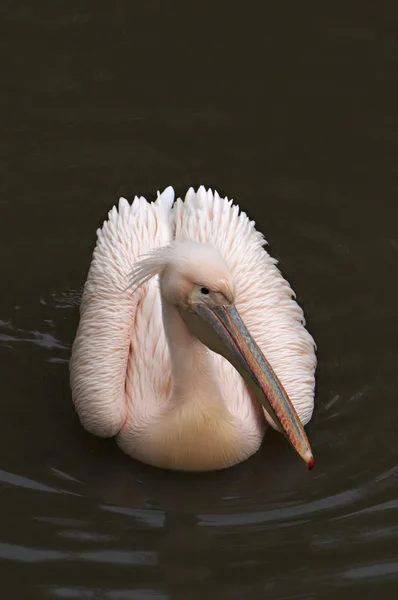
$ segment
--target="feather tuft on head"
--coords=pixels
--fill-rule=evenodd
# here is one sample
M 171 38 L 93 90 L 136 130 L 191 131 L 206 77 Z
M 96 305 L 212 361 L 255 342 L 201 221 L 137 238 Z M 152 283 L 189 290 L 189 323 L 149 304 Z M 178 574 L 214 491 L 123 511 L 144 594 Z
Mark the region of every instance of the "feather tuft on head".
M 129 275 L 130 282 L 126 289 L 126 291 L 135 286 L 133 291 L 135 292 L 136 290 L 155 276 L 160 274 L 173 258 L 174 254 L 174 248 L 170 245 L 154 249 L 143 256 L 143 258 L 135 263 Z

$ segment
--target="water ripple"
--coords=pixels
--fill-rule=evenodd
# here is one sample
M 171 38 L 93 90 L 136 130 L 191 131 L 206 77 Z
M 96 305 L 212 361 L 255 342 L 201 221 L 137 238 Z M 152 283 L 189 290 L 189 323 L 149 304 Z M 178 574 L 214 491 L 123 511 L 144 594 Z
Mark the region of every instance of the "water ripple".
M 343 515 L 338 515 L 340 516 L 335 517 L 335 520 L 339 520 L 349 518 L 353 516 L 378 512 L 382 512 L 387 510 L 391 510 L 398 509 L 398 500 L 393 500 L 384 502 L 370 506 L 360 510 Z
M 389 575 L 398 575 L 398 562 L 389 562 L 387 563 L 371 564 L 364 566 L 352 568 L 348 570 L 344 573 L 344 577 L 351 580 L 366 579 L 385 577 Z
M 44 550 L 35 548 L 27 548 L 22 546 L 0 542 L 0 558 L 14 561 L 32 563 L 41 562 L 56 561 L 68 558 L 68 553 L 49 549 Z
M 78 497 L 81 495 L 71 491 L 58 488 L 54 488 L 45 484 L 40 483 L 32 479 L 1 470 L 0 471 L 0 482 L 5 484 L 37 491 L 42 492 L 57 494 L 65 494 Z
M 101 597 L 105 600 L 167 600 L 168 596 L 155 590 L 149 589 L 120 589 L 116 590 L 101 590 Z M 58 598 L 76 600 L 74 599 L 93 600 L 98 600 L 98 590 L 85 587 L 59 587 L 52 590 L 53 595 Z
M 111 550 L 102 550 L 100 551 L 87 551 L 75 554 L 75 557 L 82 560 L 95 563 L 115 564 L 124 565 L 155 565 L 157 562 L 156 551 L 133 551 Z
M 0 320 L 0 324 L 8 333 L 0 333 L 0 342 L 9 345 L 16 343 L 30 343 L 46 349 L 57 349 L 68 350 L 70 345 L 63 344 L 60 340 L 59 341 L 53 333 L 46 332 L 42 332 L 38 330 L 26 331 L 20 328 L 14 328 L 9 321 Z
M 136 508 L 129 508 L 123 507 L 103 505 L 99 507 L 103 510 L 131 517 L 140 522 L 148 526 L 153 527 L 159 528 L 164 526 L 165 520 L 165 515 L 164 511 L 142 509 Z
M 274 509 L 270 511 L 261 511 L 249 513 L 233 514 L 202 514 L 198 515 L 200 519 L 200 525 L 209 526 L 255 525 L 259 525 L 264 523 L 296 518 L 303 515 L 309 515 L 316 512 L 338 508 L 348 505 L 362 498 L 363 492 L 357 488 L 353 490 L 349 490 L 311 502 L 304 504 Z
M 26 488 L 38 491 L 58 494 L 63 493 L 61 490 L 54 488 L 44 484 L 39 483 L 32 479 L 0 470 L 0 482 L 11 485 L 19 487 Z
M 18 545 L 2 542 L 0 542 L 0 558 L 13 561 L 29 563 L 40 563 L 44 562 L 66 560 L 82 561 L 92 563 L 127 565 L 155 565 L 157 562 L 157 555 L 155 551 L 137 551 L 114 550 L 84 551 L 77 552 L 71 551 L 61 551 L 48 549 L 30 548 Z

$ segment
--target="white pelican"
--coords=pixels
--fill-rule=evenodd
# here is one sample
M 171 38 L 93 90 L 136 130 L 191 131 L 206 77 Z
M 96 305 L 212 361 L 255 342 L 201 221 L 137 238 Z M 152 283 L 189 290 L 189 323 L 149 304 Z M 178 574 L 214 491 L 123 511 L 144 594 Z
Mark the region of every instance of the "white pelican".
M 166 469 L 198 471 L 225 468 L 247 459 L 259 449 L 268 423 L 284 434 L 310 469 L 315 461 L 303 427 L 310 420 L 313 411 L 316 361 L 314 340 L 306 329 L 302 310 L 294 300 L 292 290 L 263 246 L 267 242 L 237 205 L 202 186 L 197 192 L 190 188 L 184 200 L 174 200 L 174 190 L 169 186 L 152 204 L 137 196 L 131 205 L 123 197 L 109 213 L 108 219 L 97 232 L 97 240 L 80 307 L 80 321 L 72 350 L 70 376 L 73 402 L 85 430 L 102 437 L 115 436 L 119 447 L 127 454 L 143 462 Z

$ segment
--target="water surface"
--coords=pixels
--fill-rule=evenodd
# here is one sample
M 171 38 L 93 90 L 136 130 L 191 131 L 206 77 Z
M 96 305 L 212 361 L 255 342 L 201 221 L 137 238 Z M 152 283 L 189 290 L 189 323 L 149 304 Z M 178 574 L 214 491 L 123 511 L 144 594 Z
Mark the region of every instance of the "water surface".
M 397 338 L 398 48 L 396 4 L 347 2 L 343 9 L 307 3 L 279 3 L 268 9 L 214 7 L 214 3 L 119 2 L 8 2 L 0 6 L 0 36 L 2 51 L 1 189 L 0 334 L 1 403 L 0 408 L 0 591 L 4 597 L 43 599 L 169 600 L 270 598 L 278 599 L 395 598 L 398 590 L 398 551 Z M 87 273 L 97 229 L 121 194 L 154 197 L 157 190 L 173 184 L 179 194 L 202 183 L 238 200 L 270 241 L 269 249 L 296 291 L 318 346 L 316 410 L 308 431 L 317 460 L 316 469 L 309 474 L 281 437 L 270 431 L 262 450 L 248 462 L 222 473 L 190 476 L 159 472 L 126 458 L 111 441 L 96 440 L 84 432 L 72 409 L 68 378 L 68 359 L 77 324 L 79 295 Z

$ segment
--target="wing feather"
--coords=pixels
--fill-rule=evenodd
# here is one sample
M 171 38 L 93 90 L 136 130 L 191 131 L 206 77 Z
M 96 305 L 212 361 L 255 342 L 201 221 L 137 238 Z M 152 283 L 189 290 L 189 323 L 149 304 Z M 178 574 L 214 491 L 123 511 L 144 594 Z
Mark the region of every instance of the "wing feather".
M 174 200 L 173 188 L 167 188 L 154 203 L 149 203 L 143 198 L 135 198 L 131 205 L 124 198 L 120 199 L 118 208 L 113 207 L 102 227 L 97 232 L 97 241 L 84 290 L 80 310 L 80 320 L 72 351 L 70 370 L 72 398 L 81 422 L 88 431 L 102 437 L 114 436 L 120 431 L 127 417 L 128 402 L 133 382 L 141 392 L 141 398 L 151 393 L 151 387 L 159 386 L 159 370 L 167 370 L 166 345 L 160 318 L 159 294 L 152 281 L 132 293 L 126 290 L 131 267 L 142 255 L 152 249 L 170 242 L 172 235 L 171 207 Z M 147 376 L 154 372 L 146 362 L 154 353 L 159 361 L 159 368 L 149 381 L 144 381 L 142 372 L 139 368 L 135 369 L 137 360 L 143 360 Z

